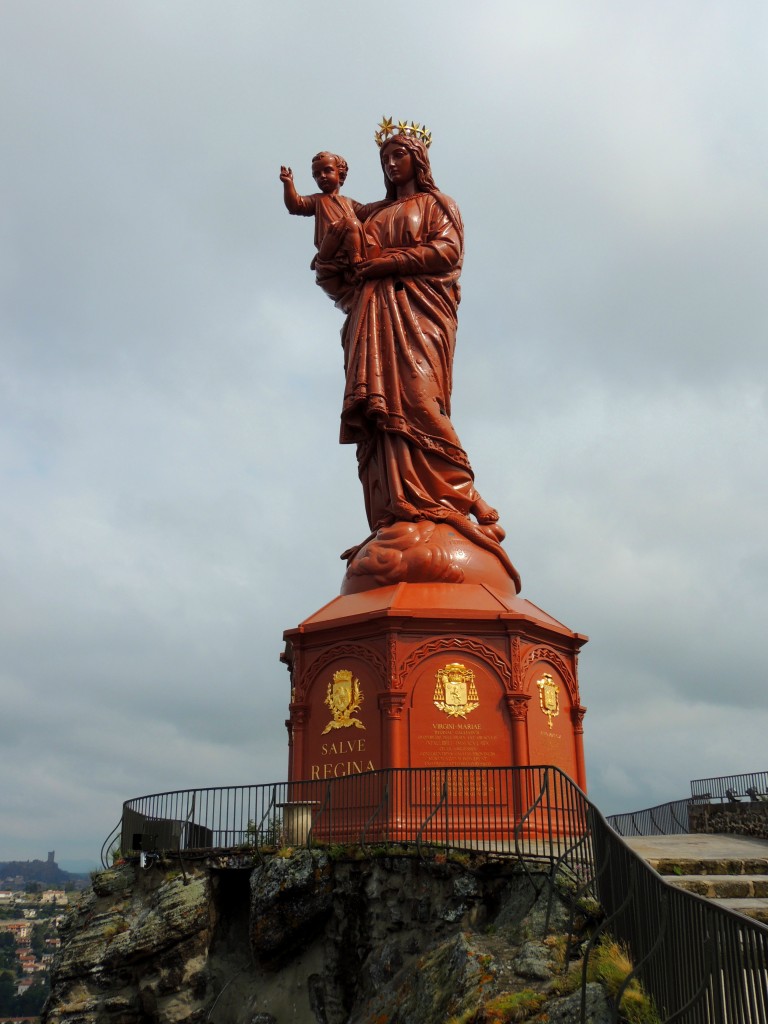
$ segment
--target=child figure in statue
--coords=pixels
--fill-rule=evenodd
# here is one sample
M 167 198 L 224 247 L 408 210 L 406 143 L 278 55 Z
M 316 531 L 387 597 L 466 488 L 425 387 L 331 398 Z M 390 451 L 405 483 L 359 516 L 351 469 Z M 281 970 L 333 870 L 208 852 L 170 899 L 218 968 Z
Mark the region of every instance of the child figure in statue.
M 367 257 L 361 221 L 382 203 L 364 205 L 339 194 L 348 172 L 348 163 L 343 157 L 327 152 L 320 152 L 312 159 L 312 175 L 321 192 L 301 197 L 296 191 L 291 168 L 282 165 L 280 175 L 284 188 L 284 203 L 290 214 L 315 217 L 315 244 L 317 251 L 310 268 L 315 270 L 317 283 L 346 312 L 345 299 L 353 287 L 355 267 Z

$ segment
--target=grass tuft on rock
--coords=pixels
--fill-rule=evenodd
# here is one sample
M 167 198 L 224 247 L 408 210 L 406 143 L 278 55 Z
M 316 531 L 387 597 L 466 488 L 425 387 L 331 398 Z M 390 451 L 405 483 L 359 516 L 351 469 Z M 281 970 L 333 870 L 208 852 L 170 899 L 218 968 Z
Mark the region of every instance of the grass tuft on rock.
M 628 975 L 633 971 L 633 965 L 626 946 L 606 936 L 598 944 L 591 954 L 587 970 L 588 980 L 601 983 L 612 1000 L 615 1000 Z M 656 1011 L 652 1000 L 644 991 L 637 978 L 633 978 L 623 992 L 619 1009 L 620 1019 L 628 1024 L 660 1024 L 660 1019 Z
M 459 1016 L 450 1018 L 447 1024 L 514 1024 L 528 1020 L 540 1009 L 546 1000 L 546 995 L 531 989 L 524 989 L 518 992 L 509 992 L 500 994 L 480 1007 L 466 1012 Z

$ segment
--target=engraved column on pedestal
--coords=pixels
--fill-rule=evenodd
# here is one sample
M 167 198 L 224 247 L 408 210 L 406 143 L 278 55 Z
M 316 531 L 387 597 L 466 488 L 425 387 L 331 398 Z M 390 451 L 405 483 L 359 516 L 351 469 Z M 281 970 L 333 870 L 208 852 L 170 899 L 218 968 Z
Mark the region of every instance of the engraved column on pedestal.
M 529 764 L 529 754 L 527 720 L 529 695 L 523 692 L 524 676 L 522 645 L 520 635 L 513 634 L 510 638 L 509 656 L 511 675 L 511 688 L 505 695 L 505 702 L 509 712 L 511 721 L 512 764 L 517 766 Z
M 289 774 L 292 782 L 306 780 L 309 776 L 307 767 L 304 763 L 305 743 L 304 734 L 310 711 L 309 705 L 304 703 L 291 703 L 289 706 L 290 718 L 287 724 L 292 742 L 292 769 Z
M 382 714 L 382 742 L 385 765 L 397 768 L 407 767 L 409 762 L 405 755 L 402 722 L 402 711 L 407 699 L 406 693 L 401 690 L 390 690 L 379 694 L 378 699 L 379 708 Z
M 512 762 L 515 767 L 527 767 L 529 763 L 529 754 L 527 728 L 528 704 L 531 695 L 517 691 L 505 694 L 505 702 L 510 713 L 512 738 Z M 524 779 L 521 773 L 515 772 L 513 777 L 512 796 L 513 801 L 511 811 L 515 822 L 530 804 L 529 785 L 525 784 L 530 781 Z
M 578 775 L 576 781 L 581 788 L 586 792 L 586 772 L 583 739 L 583 721 L 587 708 L 581 705 L 576 705 L 571 708 L 571 716 L 573 725 L 577 771 Z
M 531 695 L 521 692 L 505 693 L 505 702 L 510 713 L 512 737 L 512 764 L 516 766 L 525 766 L 529 764 L 529 755 L 527 725 L 528 705 Z
M 381 715 L 382 731 L 382 748 L 384 759 L 384 764 L 393 769 L 405 768 L 409 767 L 409 759 L 404 750 L 402 711 L 407 699 L 406 693 L 402 690 L 391 690 L 378 694 L 378 704 Z M 408 784 L 404 776 L 407 773 L 389 772 L 387 811 L 388 830 L 390 835 L 396 835 L 406 814 Z

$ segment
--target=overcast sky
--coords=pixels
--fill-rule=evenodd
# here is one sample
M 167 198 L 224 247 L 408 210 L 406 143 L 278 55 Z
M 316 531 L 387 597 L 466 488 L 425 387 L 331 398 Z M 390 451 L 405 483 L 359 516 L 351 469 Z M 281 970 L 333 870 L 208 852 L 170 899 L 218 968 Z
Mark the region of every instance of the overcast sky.
M 0 481 L 0 858 L 95 859 L 124 799 L 161 790 L 282 780 L 287 773 L 288 672 L 278 663 L 283 633 L 337 595 L 344 568 L 337 555 L 368 533 L 352 448 L 337 445 L 342 384 L 339 313 L 312 282 L 312 223 L 286 214 L 278 175 L 281 162 L 293 166 L 299 191 L 312 191 L 310 157 L 321 148 L 343 153 L 351 167 L 344 194 L 368 202 L 384 195 L 373 131 L 383 114 L 424 122 L 433 130 L 432 163 L 438 185 L 462 207 L 467 246 L 455 373 L 454 421 L 474 466 L 480 490 L 500 511 L 525 596 L 590 639 L 579 664 L 590 794 L 606 814 L 686 796 L 690 778 L 767 769 L 768 693 L 764 676 L 768 620 L 766 339 L 768 335 L 768 7 L 763 0 L 644 0 L 507 0 L 310 4 L 289 0 L 0 0 Z

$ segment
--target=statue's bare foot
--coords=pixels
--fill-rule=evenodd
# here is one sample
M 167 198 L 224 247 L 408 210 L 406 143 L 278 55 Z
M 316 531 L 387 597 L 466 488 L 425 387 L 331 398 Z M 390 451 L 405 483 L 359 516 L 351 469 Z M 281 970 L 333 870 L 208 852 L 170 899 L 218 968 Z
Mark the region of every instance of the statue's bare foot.
M 482 498 L 478 497 L 470 511 L 475 517 L 477 521 L 480 525 L 490 525 L 499 521 L 499 514 L 497 510 L 492 507 Z

